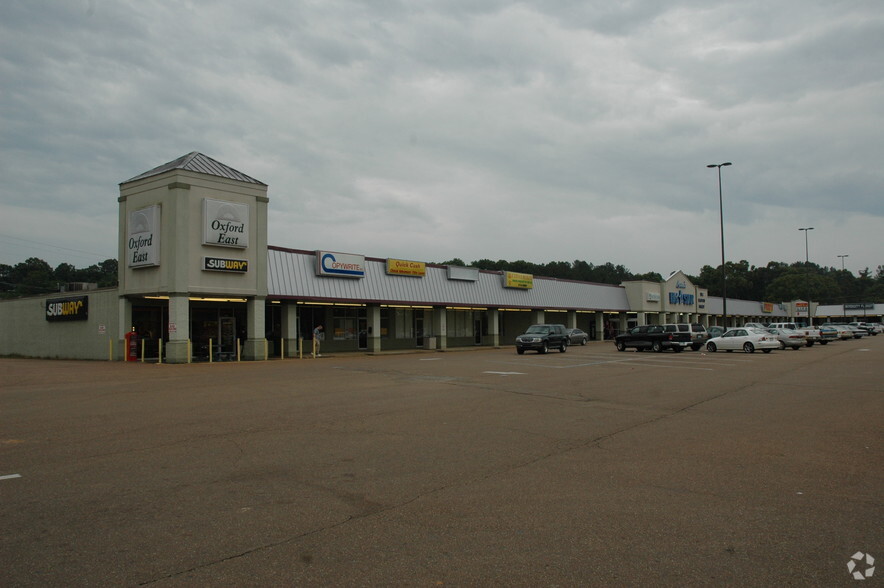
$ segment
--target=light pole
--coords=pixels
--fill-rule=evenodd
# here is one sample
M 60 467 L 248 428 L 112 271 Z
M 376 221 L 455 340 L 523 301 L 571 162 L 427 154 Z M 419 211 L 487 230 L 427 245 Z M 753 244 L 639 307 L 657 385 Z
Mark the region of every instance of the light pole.
M 849 255 L 848 254 L 844 254 L 842 255 L 837 255 L 837 257 L 841 258 L 842 266 L 842 271 L 846 270 L 845 269 L 844 262 L 844 258 L 849 257 Z
M 799 228 L 798 231 L 804 231 L 805 237 L 806 260 L 805 265 L 809 277 L 810 273 L 809 264 L 808 241 L 808 232 L 814 229 L 814 227 L 808 227 L 804 228 Z M 810 285 L 810 281 L 808 278 L 808 298 L 807 303 L 808 325 L 812 327 L 811 306 Z
M 719 197 L 720 209 L 720 227 L 721 239 L 722 291 L 723 313 L 723 327 L 727 330 L 727 301 L 726 278 L 725 253 L 724 240 L 723 205 L 721 175 L 721 167 L 732 166 L 732 162 L 726 162 L 719 164 L 708 164 L 707 168 L 717 168 L 718 172 Z

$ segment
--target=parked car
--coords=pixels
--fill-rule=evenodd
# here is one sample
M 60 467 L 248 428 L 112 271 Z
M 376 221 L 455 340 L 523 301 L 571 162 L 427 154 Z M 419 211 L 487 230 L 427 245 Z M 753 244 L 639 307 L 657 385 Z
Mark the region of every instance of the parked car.
M 714 337 L 719 337 L 727 330 L 723 327 L 714 325 L 707 328 L 707 334 L 709 335 L 709 339 L 716 338 Z
M 835 341 L 839 339 L 839 334 L 838 330 L 833 327 L 829 326 L 820 326 L 818 328 L 820 335 L 820 345 L 826 345 L 830 341 Z
M 569 339 L 569 343 L 572 344 L 586 345 L 589 339 L 588 333 L 577 328 L 573 328 L 571 329 L 567 329 L 567 334 Z
M 838 334 L 838 338 L 841 340 L 848 340 L 854 338 L 853 331 L 845 325 L 836 323 L 825 323 L 821 326 L 832 328 L 836 330 Z
M 527 349 L 535 350 L 541 354 L 545 354 L 550 348 L 556 348 L 562 353 L 566 352 L 569 342 L 565 326 L 558 324 L 539 324 L 530 326 L 525 333 L 516 337 L 515 343 L 517 354 L 523 354 Z
M 863 337 L 868 335 L 868 332 L 865 330 L 850 324 L 844 325 L 844 326 L 851 330 L 855 339 L 860 339 Z
M 735 328 L 729 330 L 720 336 L 709 340 L 706 345 L 707 351 L 714 352 L 720 349 L 728 352 L 740 349 L 747 353 L 754 353 L 757 348 L 766 353 L 780 347 L 780 343 L 776 336 L 765 329 L 743 328 Z
M 750 328 L 763 329 L 768 328 L 768 325 L 765 325 L 761 323 L 753 322 L 748 322 L 743 325 L 746 328 Z
M 794 323 L 770 323 L 767 328 L 782 329 L 788 329 L 796 331 L 804 335 L 807 347 L 811 347 L 814 343 L 819 342 L 823 344 L 827 343 L 828 341 L 823 342 L 819 329 L 813 326 L 807 326 Z
M 847 325 L 857 327 L 866 331 L 868 335 L 876 336 L 880 331 L 880 327 L 877 326 L 870 323 L 862 322 L 852 322 Z
M 802 333 L 793 329 L 781 328 L 769 328 L 768 331 L 775 335 L 780 343 L 780 348 L 785 349 L 788 347 L 797 350 L 807 345 L 806 336 Z
M 686 343 L 690 345 L 690 334 L 681 332 L 665 332 L 662 325 L 642 325 L 631 328 L 625 333 L 615 336 L 615 345 L 618 351 L 625 351 L 626 348 L 633 347 L 640 351 L 650 349 L 656 352 L 661 352 L 666 349 L 671 349 L 676 352 L 682 351 Z

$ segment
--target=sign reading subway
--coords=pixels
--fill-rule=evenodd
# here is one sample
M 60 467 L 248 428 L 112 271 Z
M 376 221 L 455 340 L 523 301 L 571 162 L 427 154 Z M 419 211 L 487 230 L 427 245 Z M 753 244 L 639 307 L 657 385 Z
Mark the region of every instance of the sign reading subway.
M 88 319 L 88 296 L 75 296 L 77 297 L 58 298 L 46 300 L 46 320 L 51 322 L 84 320 Z
M 208 271 L 218 271 L 227 272 L 246 273 L 248 270 L 248 260 L 229 259 L 214 257 L 203 257 L 203 270 Z
M 203 244 L 217 246 L 239 248 L 244 249 L 248 247 L 249 241 L 249 207 L 245 204 L 222 201 L 206 198 L 204 202 L 204 227 Z

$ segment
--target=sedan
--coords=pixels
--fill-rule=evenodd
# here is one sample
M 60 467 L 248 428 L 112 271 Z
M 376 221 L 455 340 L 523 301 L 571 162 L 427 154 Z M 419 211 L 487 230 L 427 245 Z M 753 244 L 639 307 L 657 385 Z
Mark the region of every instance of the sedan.
M 845 325 L 836 323 L 825 323 L 823 326 L 829 327 L 835 329 L 838 334 L 838 338 L 842 340 L 848 340 L 854 338 L 853 331 Z
M 716 326 L 711 326 L 707 328 L 707 332 L 711 340 L 711 338 L 719 337 L 725 333 L 726 329 L 720 326 L 714 325 Z
M 730 352 L 734 350 L 742 349 L 745 353 L 754 353 L 755 349 L 760 349 L 765 353 L 769 353 L 774 349 L 780 348 L 780 343 L 776 336 L 766 330 L 747 328 L 735 328 L 727 331 L 721 336 L 709 340 L 706 345 L 707 350 L 711 352 L 715 352 L 720 349 Z
M 589 334 L 577 328 L 567 329 L 567 333 L 570 343 L 573 344 L 586 345 L 589 339 Z
M 807 342 L 806 336 L 802 333 L 795 330 L 783 328 L 771 328 L 766 330 L 770 332 L 779 340 L 781 349 L 786 349 L 788 346 L 797 351 L 801 347 L 806 346 Z

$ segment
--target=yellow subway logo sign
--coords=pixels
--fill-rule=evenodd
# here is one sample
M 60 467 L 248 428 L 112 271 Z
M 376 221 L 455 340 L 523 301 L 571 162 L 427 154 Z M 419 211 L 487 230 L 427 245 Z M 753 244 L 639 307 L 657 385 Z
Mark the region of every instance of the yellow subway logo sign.
M 229 259 L 213 257 L 204 257 L 203 271 L 216 271 L 242 273 L 246 273 L 248 270 L 248 260 L 243 260 Z
M 50 299 L 46 300 L 46 320 L 52 322 L 63 321 L 88 320 L 88 296 L 73 297 Z

